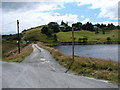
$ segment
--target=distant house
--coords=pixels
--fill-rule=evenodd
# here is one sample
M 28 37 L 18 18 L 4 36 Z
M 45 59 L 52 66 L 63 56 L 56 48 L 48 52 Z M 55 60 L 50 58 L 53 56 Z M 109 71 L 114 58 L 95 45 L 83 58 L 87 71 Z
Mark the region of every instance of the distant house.
M 94 30 L 100 29 L 96 26 L 94 26 Z
M 65 29 L 65 25 L 60 25 L 59 28 L 60 28 L 60 32 L 64 31 Z

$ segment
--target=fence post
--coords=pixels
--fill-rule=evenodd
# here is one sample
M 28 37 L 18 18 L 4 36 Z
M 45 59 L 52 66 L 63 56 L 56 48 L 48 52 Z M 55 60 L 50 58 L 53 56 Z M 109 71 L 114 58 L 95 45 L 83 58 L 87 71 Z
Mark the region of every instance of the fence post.
M 72 65 L 74 61 L 74 28 L 72 26 L 72 61 L 70 65 L 66 71 L 64 72 L 67 73 L 68 72 Z
M 20 42 L 19 29 L 19 20 L 17 20 L 17 25 L 18 37 L 18 52 L 20 55 Z

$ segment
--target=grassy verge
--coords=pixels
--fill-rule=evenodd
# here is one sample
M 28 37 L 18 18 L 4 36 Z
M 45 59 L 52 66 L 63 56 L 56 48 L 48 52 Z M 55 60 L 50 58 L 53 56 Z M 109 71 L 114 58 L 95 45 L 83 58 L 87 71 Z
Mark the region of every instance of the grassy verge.
M 118 71 L 119 69 L 120 71 L 120 67 L 118 67 L 118 63 L 116 62 L 115 62 L 108 60 L 93 58 L 85 57 L 81 57 L 75 56 L 75 59 L 73 65 L 71 67 L 70 72 L 72 72 L 76 74 L 90 77 L 94 77 L 94 78 L 107 80 L 113 82 L 111 83 L 119 84 L 120 86 L 120 82 L 117 81 L 120 81 L 120 77 Z M 38 45 L 43 48 L 47 49 L 52 55 L 59 63 L 60 64 L 66 68 L 68 68 L 72 61 L 72 56 L 67 55 L 63 54 L 59 51 L 53 48 L 45 46 L 43 43 L 38 42 Z
M 3 57 L 2 61 L 11 62 L 22 62 L 26 56 L 31 55 L 29 54 L 33 51 L 32 46 L 30 43 L 29 45 L 22 48 L 21 49 L 21 53 L 19 55 L 18 52 L 17 53 L 16 48 L 9 52 L 13 52 L 11 53 L 8 52 L 8 56 L 4 57 Z
M 14 41 L 6 41 L 4 42 L 3 40 L 2 45 L 2 51 L 3 57 L 10 56 L 8 54 L 9 52 L 15 50 L 13 51 L 17 50 L 17 43 Z

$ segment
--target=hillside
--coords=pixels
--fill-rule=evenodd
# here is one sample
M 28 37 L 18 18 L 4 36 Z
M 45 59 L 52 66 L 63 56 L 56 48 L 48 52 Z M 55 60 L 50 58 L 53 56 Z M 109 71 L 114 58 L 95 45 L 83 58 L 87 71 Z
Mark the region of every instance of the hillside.
M 88 41 L 89 42 L 96 41 L 100 43 L 101 41 L 101 43 L 104 42 L 108 41 L 106 40 L 108 36 L 109 37 L 111 38 L 111 41 L 118 41 L 118 30 L 107 31 L 106 34 L 102 34 L 102 32 L 101 32 L 97 34 L 94 33 L 96 32 L 84 31 L 86 30 L 82 30 L 80 31 L 75 31 L 74 33 L 75 41 L 78 42 L 79 40 L 79 38 L 87 37 Z M 69 32 L 61 32 L 57 33 L 57 37 L 59 42 L 71 42 L 72 32 L 71 31 Z
M 50 37 L 46 35 L 41 33 L 41 31 L 42 27 L 38 27 L 40 28 L 36 28 L 23 32 L 24 40 L 27 40 L 32 42 L 33 41 L 39 41 L 49 44 L 47 45 L 54 44 L 55 44 L 63 42 L 65 43 L 73 41 L 72 40 L 72 33 L 71 31 L 67 32 L 60 32 L 56 33 L 57 38 L 58 42 L 54 42 L 54 38 L 52 37 Z M 93 42 L 93 44 L 99 43 L 97 44 L 102 44 L 108 41 L 107 39 L 109 36 L 111 43 L 118 43 L 119 39 L 118 41 L 118 35 L 119 31 L 117 30 L 106 31 L 106 33 L 104 34 L 101 32 L 97 33 L 99 34 L 95 34 L 95 32 L 94 32 L 83 30 L 79 31 L 74 31 L 75 42 L 79 42 L 80 41 L 79 39 L 86 37 L 87 39 L 88 44 L 91 42 Z
M 53 38 L 51 37 L 46 36 L 46 35 L 41 33 L 41 28 L 42 30 L 43 26 L 35 28 L 34 28 L 24 32 L 22 32 L 23 36 L 23 39 L 27 41 L 32 41 L 30 42 L 35 41 L 49 42 L 53 42 Z

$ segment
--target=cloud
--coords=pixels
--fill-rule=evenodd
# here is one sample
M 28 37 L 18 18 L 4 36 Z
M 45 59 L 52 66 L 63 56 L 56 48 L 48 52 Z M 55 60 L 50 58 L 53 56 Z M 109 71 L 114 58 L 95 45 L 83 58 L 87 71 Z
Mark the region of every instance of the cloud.
M 79 16 L 82 18 L 84 18 L 84 16 Z
M 33 2 L 35 3 L 31 2 L 2 2 L 2 9 L 4 12 L 17 11 L 17 10 L 22 11 L 30 9 L 28 10 L 33 9 L 36 7 L 37 7 L 38 3 Z
M 65 15 L 61 16 L 57 15 L 60 13 L 53 13 L 56 15 L 53 15 L 52 11 L 57 9 L 61 9 L 65 7 L 62 4 L 58 3 L 57 4 L 53 3 L 47 3 L 43 2 L 39 3 L 25 2 L 13 2 L 7 3 L 9 2 L 5 2 L 3 3 L 2 4 L 2 8 L 0 8 L 0 11 L 1 9 L 2 13 L 0 13 L 2 17 L 2 20 L 1 21 L 3 22 L 1 26 L 2 26 L 2 32 L 3 34 L 16 33 L 16 20 L 20 20 L 20 31 L 22 31 L 24 29 L 31 28 L 29 27 L 34 27 L 38 25 L 40 25 L 49 24 L 47 23 L 51 21 L 55 21 L 64 20 L 61 18 L 66 18 L 66 19 L 70 17 L 70 19 L 72 15 Z M 58 18 L 59 16 L 60 18 L 60 19 Z
M 91 18 L 87 18 L 83 20 L 82 23 L 84 24 L 88 22 L 91 22 L 93 24 L 98 24 L 96 23 L 102 24 L 102 23 L 107 25 L 111 23 L 112 23 L 117 26 L 118 24 L 118 22 L 105 21 L 101 22 L 93 22 L 89 19 Z
M 118 24 L 118 22 L 115 22 L 105 21 L 103 22 L 93 22 L 93 24 L 99 23 L 102 24 L 102 23 L 107 25 L 111 23 L 112 23 L 117 26 Z
M 54 13 L 55 16 L 59 16 L 61 14 L 59 13 Z
M 53 21 L 54 22 L 58 22 L 60 24 L 61 21 L 64 20 L 64 22 L 68 22 L 70 24 L 74 23 L 72 22 L 77 22 L 78 20 L 78 16 L 74 14 L 70 14 L 60 15 L 60 13 L 54 12 L 56 13 L 52 13 L 49 11 L 45 12 L 41 11 L 40 7 L 39 7 L 34 10 L 29 10 L 25 12 L 19 12 L 13 11 L 5 13 L 3 13 L 3 25 L 1 26 L 3 26 L 2 30 L 3 28 L 2 33 L 5 34 L 12 33 L 16 33 L 17 29 L 16 31 L 16 20 L 18 19 L 20 22 L 20 31 L 24 30 L 25 29 L 31 28 L 32 27 L 36 27 L 36 26 L 48 24 L 48 23 Z M 52 10 L 52 3 L 51 6 L 47 6 L 50 7 L 51 7 Z M 45 8 L 47 8 L 46 6 Z M 57 7 L 56 9 L 58 9 Z
M 87 18 L 81 22 L 84 24 L 88 22 L 91 22 L 90 19 L 91 18 Z
M 110 19 L 116 20 L 118 17 L 118 1 L 120 0 L 78 0 L 79 4 L 78 2 L 78 6 L 85 5 L 87 4 L 92 5 L 88 8 L 93 9 L 98 9 L 99 7 L 100 10 L 99 17 L 106 17 Z
M 0 36 L 2 33 L 2 11 L 1 6 L 2 8 L 2 3 L 0 3 Z
M 63 4 L 59 3 L 55 3 L 54 1 L 54 3 L 44 2 L 3 2 L 2 4 L 2 8 L 3 12 L 12 12 L 16 11 L 20 12 L 21 10 L 21 12 L 31 10 L 36 10 L 36 12 L 39 11 L 37 12 L 44 11 L 49 11 L 53 10 L 60 9 L 64 8 Z

